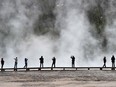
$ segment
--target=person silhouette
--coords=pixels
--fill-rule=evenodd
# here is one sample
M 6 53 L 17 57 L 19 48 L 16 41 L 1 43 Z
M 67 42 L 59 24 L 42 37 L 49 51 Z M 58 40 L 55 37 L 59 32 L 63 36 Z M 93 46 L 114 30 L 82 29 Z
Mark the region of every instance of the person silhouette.
M 112 66 L 113 71 L 115 68 L 115 58 L 113 54 L 111 58 Z
M 52 63 L 52 68 L 54 66 L 55 67 L 56 62 L 56 58 L 54 57 L 53 56 Z
M 42 55 L 39 59 L 40 61 L 40 68 L 43 67 L 44 59 Z
M 25 64 L 24 68 L 27 68 L 28 63 L 28 59 L 26 57 L 25 60 Z
M 103 58 L 103 64 L 104 62 L 103 67 L 106 67 L 106 60 L 107 62 L 106 57 Z
M 72 62 L 72 67 L 75 67 L 75 57 L 73 56 L 71 56 Z
M 2 57 L 1 59 L 1 69 L 3 69 L 4 63 L 4 59 Z
M 16 58 L 18 57 L 14 58 L 15 62 L 14 67 L 14 71 L 18 71 L 17 70 L 18 58 Z

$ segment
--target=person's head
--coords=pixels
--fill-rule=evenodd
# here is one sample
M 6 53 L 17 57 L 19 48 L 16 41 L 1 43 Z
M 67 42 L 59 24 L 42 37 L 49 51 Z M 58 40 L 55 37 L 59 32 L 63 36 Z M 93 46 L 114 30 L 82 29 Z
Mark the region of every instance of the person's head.
M 43 58 L 43 56 L 40 57 Z
M 70 57 L 73 58 L 73 56 Z

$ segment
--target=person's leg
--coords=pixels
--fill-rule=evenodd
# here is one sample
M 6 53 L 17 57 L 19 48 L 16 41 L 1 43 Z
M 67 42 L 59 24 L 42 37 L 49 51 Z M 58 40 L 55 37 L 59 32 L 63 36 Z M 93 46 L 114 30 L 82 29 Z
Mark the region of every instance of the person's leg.
M 16 72 L 17 70 L 17 62 L 16 64 Z
M 112 63 L 112 70 L 114 70 L 114 63 Z
M 105 62 L 105 66 L 106 68 L 106 64 Z
M 41 67 L 41 62 L 40 64 L 40 69 Z
M 16 68 L 16 62 L 14 65 L 14 68 Z
M 3 68 L 3 63 L 2 65 L 2 70 Z
M 26 67 L 24 64 L 24 69 Z
M 41 62 L 41 68 L 43 66 Z
M 115 69 L 115 62 L 114 64 L 114 71 Z
M 25 67 L 26 69 L 26 65 L 25 63 Z
M 14 65 L 14 71 L 16 71 L 16 62 Z
M 1 65 L 1 69 L 3 69 L 3 65 Z
M 53 62 L 52 65 L 51 67 L 53 67 Z
M 17 68 L 17 62 L 16 64 L 16 70 Z
M 103 67 L 106 67 L 106 64 L 104 63 Z
M 114 67 L 114 62 L 113 64 L 113 69 Z
M 26 64 L 26 69 L 27 67 L 27 62 Z
M 15 63 L 14 67 L 14 71 L 17 71 L 17 63 Z

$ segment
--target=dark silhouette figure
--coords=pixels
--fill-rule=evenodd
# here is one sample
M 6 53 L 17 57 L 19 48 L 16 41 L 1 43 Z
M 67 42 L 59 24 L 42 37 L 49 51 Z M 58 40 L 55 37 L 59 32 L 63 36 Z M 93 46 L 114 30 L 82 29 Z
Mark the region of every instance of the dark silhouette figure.
M 115 68 L 115 59 L 114 54 L 111 58 L 112 66 L 112 70 L 116 69 Z
M 28 63 L 28 59 L 26 57 L 25 60 L 25 64 L 24 68 L 27 68 Z
M 107 61 L 105 56 L 103 59 L 104 64 L 103 67 L 106 67 L 106 63 Z
M 75 67 L 75 57 L 73 56 L 71 56 L 72 62 L 72 67 Z
M 43 67 L 44 59 L 42 55 L 40 59 L 39 57 L 40 63 L 40 68 Z
M 54 57 L 53 56 L 52 63 L 52 68 L 54 66 L 55 67 L 56 62 L 56 58 Z
M 18 58 L 16 58 L 18 57 L 14 58 L 15 62 L 14 67 L 14 71 L 18 71 L 17 70 Z
M 4 59 L 2 57 L 1 59 L 1 69 L 3 69 L 4 63 Z

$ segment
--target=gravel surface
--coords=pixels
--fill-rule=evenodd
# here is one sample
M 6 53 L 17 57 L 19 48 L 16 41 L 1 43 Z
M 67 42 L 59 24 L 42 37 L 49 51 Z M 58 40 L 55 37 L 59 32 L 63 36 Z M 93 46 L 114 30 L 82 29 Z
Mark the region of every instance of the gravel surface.
M 81 70 L 79 71 L 38 71 L 22 72 L 0 72 L 0 87 L 9 87 L 7 86 L 12 87 L 73 87 L 71 86 L 76 87 L 116 87 L 116 71 L 103 71 L 97 70 L 99 71 L 91 70 L 89 71 L 85 70 Z

